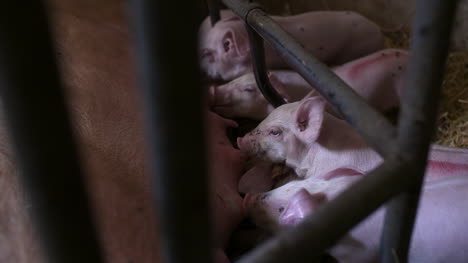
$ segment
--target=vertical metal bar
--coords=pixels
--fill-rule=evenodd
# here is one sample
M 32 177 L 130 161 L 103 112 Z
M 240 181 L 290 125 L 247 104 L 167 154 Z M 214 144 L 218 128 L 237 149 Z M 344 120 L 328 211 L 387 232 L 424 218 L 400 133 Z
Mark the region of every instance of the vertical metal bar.
M 443 75 L 443 71 L 448 50 L 450 35 L 456 8 L 456 0 L 418 0 L 411 48 L 411 58 L 408 70 L 406 85 L 403 93 L 401 110 L 399 122 L 399 135 L 398 139 L 401 157 L 413 163 L 412 174 L 414 183 L 410 190 L 401 194 L 391 201 L 387 209 L 381 247 L 381 261 L 386 263 L 393 262 L 406 262 L 408 253 L 415 216 L 424 175 L 430 141 L 434 131 L 438 101 Z
M 213 27 L 220 19 L 220 15 L 219 4 L 218 0 L 206 0 L 206 4 L 208 8 L 209 16 L 210 16 L 211 24 Z
M 204 124 L 202 98 L 206 91 L 202 90 L 196 50 L 198 24 L 196 20 L 199 7 L 195 1 L 184 2 L 184 8 L 180 8 L 180 1 L 133 0 L 133 18 L 136 32 L 142 91 L 144 96 L 150 156 L 156 203 L 158 214 L 163 262 L 212 262 L 210 222 L 208 203 L 208 181 L 206 168 Z
M 75 144 L 59 78 L 43 3 L 42 1 L 31 1 L 26 4 L 20 1 L 7 1 L 0 10 L 0 92 L 14 148 L 20 168 L 19 174 L 27 192 L 33 215 L 39 231 L 41 244 L 46 250 L 46 262 L 102 262 L 85 192 Z
M 276 108 L 281 105 L 286 103 L 279 93 L 274 89 L 269 80 L 267 73 L 267 67 L 266 69 L 264 50 L 263 40 L 250 26 L 246 24 L 246 30 L 248 34 L 250 45 L 250 49 L 252 65 L 257 85 L 262 94 L 269 103 Z

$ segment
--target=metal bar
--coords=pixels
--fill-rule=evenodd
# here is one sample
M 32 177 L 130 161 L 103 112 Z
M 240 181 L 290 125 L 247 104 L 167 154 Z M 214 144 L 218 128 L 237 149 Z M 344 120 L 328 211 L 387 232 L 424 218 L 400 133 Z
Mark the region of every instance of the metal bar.
M 262 94 L 269 103 L 276 108 L 281 105 L 286 103 L 284 99 L 281 96 L 274 88 L 271 84 L 268 77 L 267 72 L 265 61 L 264 49 L 263 40 L 250 26 L 246 24 L 246 30 L 248 34 L 251 49 L 250 50 L 253 70 L 255 77 L 257 85 Z
M 390 156 L 396 152 L 396 128 L 384 117 L 376 110 L 369 105 L 355 92 L 325 65 L 314 58 L 296 41 L 262 10 L 257 5 L 247 2 L 247 0 L 223 0 L 224 4 L 233 10 L 236 14 L 245 19 L 250 26 L 265 40 L 282 55 L 283 59 L 309 83 L 317 89 L 320 93 L 363 137 L 378 153 L 385 157 Z
M 355 225 L 362 220 L 397 193 L 407 189 L 411 181 L 410 176 L 406 172 L 410 168 L 410 163 L 404 163 L 398 160 L 388 159 L 379 167 L 346 190 L 340 195 L 323 206 L 297 226 L 274 237 L 250 253 L 241 258 L 237 263 L 269 263 L 292 262 L 305 263 L 314 262 L 321 257 L 323 252 L 332 245 Z
M 184 8 L 180 8 L 180 1 L 133 0 L 133 21 L 136 32 L 141 88 L 145 101 L 144 101 L 150 157 L 158 218 L 161 250 L 163 262 L 212 262 L 210 222 L 208 203 L 208 181 L 204 148 L 205 144 L 204 124 L 202 99 L 205 93 L 202 89 L 196 51 L 198 26 L 196 17 L 199 7 L 196 2 L 190 1 L 184 2 Z M 184 19 L 174 19 L 179 16 Z
M 216 26 L 214 25 L 219 21 L 221 17 L 220 16 L 219 4 L 218 0 L 206 0 L 206 3 L 208 10 L 212 26 Z
M 43 1 L 32 1 L 25 5 L 22 1 L 8 1 L 0 10 L 0 92 L 7 123 L 20 170 L 19 175 L 27 195 L 41 243 L 41 247 L 45 249 L 46 262 L 102 262 L 98 244 L 81 173 L 75 144 L 70 123 L 55 59 Z
M 396 262 L 406 262 L 417 208 L 426 165 L 429 146 L 435 128 L 438 100 L 443 77 L 444 67 L 448 51 L 451 30 L 456 8 L 456 0 L 418 0 L 417 9 L 413 30 L 410 60 L 405 88 L 403 92 L 398 131 L 399 131 L 398 143 L 401 157 L 412 163 L 414 172 L 411 176 L 414 180 L 414 184 L 409 191 L 403 193 L 390 202 L 387 210 L 381 245 L 381 261 L 385 263 Z

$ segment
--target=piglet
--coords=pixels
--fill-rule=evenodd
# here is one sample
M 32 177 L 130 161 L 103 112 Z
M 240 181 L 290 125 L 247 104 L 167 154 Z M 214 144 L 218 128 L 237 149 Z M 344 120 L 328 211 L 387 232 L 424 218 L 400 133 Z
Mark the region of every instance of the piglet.
M 386 112 L 399 106 L 399 97 L 402 87 L 406 69 L 408 55 L 406 51 L 397 49 L 386 49 L 333 68 L 333 72 L 369 103 L 380 111 Z M 213 110 L 223 116 L 233 118 L 247 118 L 257 120 L 263 120 L 274 108 L 266 100 L 258 89 L 253 73 L 248 73 L 223 85 L 210 87 L 211 102 Z M 299 74 L 293 71 L 270 71 L 269 76 L 271 84 L 286 101 L 291 102 L 299 101 L 309 93 L 313 91 L 315 96 L 319 94 Z
M 339 168 L 350 174 L 365 174 L 381 163 L 382 159 L 360 136 L 348 123 L 326 112 L 324 100 L 315 96 L 298 102 L 282 105 L 276 109 L 252 131 L 242 138 L 238 138 L 238 146 L 244 152 L 255 158 L 276 163 L 284 163 L 295 170 L 298 175 L 304 177 L 316 176 L 322 177 Z M 468 175 L 468 150 L 458 149 L 453 149 L 446 147 L 438 146 L 432 148 L 429 158 L 427 172 L 428 176 L 435 179 L 448 175 Z
M 325 63 L 335 65 L 339 65 L 374 52 L 384 47 L 383 35 L 377 25 L 359 14 L 351 12 L 316 11 L 286 17 L 274 16 L 272 17 L 280 26 L 300 43 L 314 56 Z M 211 78 L 219 78 L 225 80 L 231 80 L 251 70 L 250 49 L 248 38 L 245 28 L 245 23 L 239 18 L 226 12 L 222 12 L 222 19 L 212 28 L 208 18 L 201 24 L 199 32 L 199 49 L 202 70 Z M 287 68 L 285 63 L 268 43 L 265 47 L 266 64 L 268 68 L 276 69 Z
M 244 167 L 246 158 L 242 153 L 231 145 L 226 134 L 227 127 L 237 127 L 236 123 L 230 120 L 225 119 L 214 113 L 208 112 L 207 114 L 210 127 L 209 128 L 208 145 L 210 161 L 209 169 L 211 184 L 211 205 L 213 213 L 214 230 L 215 260 L 216 263 L 227 263 L 229 261 L 224 252 L 231 234 L 244 217 L 242 205 L 242 198 L 237 191 L 239 180 L 244 171 Z
M 468 257 L 468 251 L 465 246 L 468 235 L 465 225 L 468 220 L 468 176 L 455 176 L 436 181 L 426 182 L 423 188 L 422 195 L 414 230 L 409 255 L 409 262 L 465 262 Z M 244 200 L 244 204 L 253 220 L 257 225 L 272 231 L 278 231 L 298 224 L 322 205 L 332 199 L 359 179 L 359 175 L 336 175 L 328 179 L 310 177 L 304 180 L 290 182 L 286 185 L 266 193 L 247 195 Z M 380 235 L 383 223 L 384 211 L 382 207 L 354 228 L 329 250 L 330 254 L 340 262 L 376 262 L 378 258 Z
M 273 232 L 278 231 L 285 226 L 296 225 L 326 200 L 333 198 L 349 186 L 353 182 L 362 177 L 358 175 L 347 175 L 344 173 L 337 176 L 327 179 L 312 177 L 301 180 L 294 180 L 278 188 L 261 193 L 249 193 L 244 197 L 243 204 L 249 216 L 257 226 Z

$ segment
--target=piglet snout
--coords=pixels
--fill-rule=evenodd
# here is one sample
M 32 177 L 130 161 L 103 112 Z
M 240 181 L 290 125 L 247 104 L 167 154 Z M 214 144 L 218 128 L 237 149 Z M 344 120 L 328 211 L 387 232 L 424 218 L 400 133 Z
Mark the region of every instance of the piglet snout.
M 257 139 L 256 136 L 251 134 L 250 132 L 243 137 L 239 137 L 237 140 L 237 145 L 240 150 L 241 151 L 246 154 L 250 157 L 253 157 L 254 159 L 258 159 L 258 155 L 257 150 L 258 152 L 257 143 L 256 144 Z
M 237 140 L 237 145 L 240 150 L 245 153 L 249 155 L 252 155 L 254 149 L 253 144 L 255 140 L 255 138 L 250 134 L 252 133 L 247 133 L 242 137 L 238 137 Z

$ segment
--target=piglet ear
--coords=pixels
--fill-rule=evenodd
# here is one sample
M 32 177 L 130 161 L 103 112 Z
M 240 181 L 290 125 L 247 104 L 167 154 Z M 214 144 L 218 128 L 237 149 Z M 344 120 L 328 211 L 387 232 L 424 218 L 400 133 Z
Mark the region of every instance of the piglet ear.
M 279 218 L 279 224 L 285 226 L 293 226 L 299 224 L 306 217 L 312 213 L 321 205 L 326 201 L 326 195 L 323 193 L 319 193 L 311 194 L 303 188 L 292 196 L 288 203 L 285 210 L 281 214 Z
M 322 126 L 324 115 L 325 102 L 319 97 L 314 97 L 301 100 L 300 104 L 296 112 L 296 134 L 299 139 L 307 143 L 316 141 L 320 133 Z
M 268 76 L 271 84 L 276 91 L 285 99 L 286 103 L 292 102 L 290 97 L 287 92 L 287 88 L 274 73 L 270 72 L 268 72 Z
M 230 29 L 228 30 L 227 30 L 222 39 L 222 43 L 224 52 L 227 53 L 232 52 L 232 49 L 235 49 L 240 56 L 245 56 L 249 55 L 249 46 L 248 39 L 244 36 L 241 34 L 236 34 L 235 30 Z

